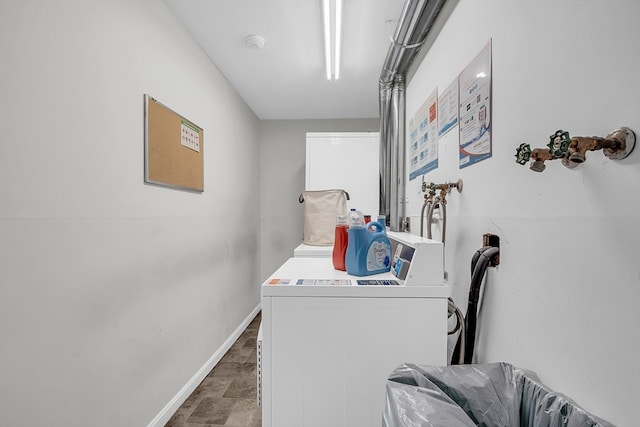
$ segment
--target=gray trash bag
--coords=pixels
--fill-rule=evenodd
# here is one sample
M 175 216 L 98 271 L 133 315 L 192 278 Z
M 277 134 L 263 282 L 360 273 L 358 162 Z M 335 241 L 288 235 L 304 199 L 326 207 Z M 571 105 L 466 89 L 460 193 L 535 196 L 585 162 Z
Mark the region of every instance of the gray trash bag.
M 407 427 L 444 426 L 448 427 L 485 426 L 518 426 L 521 389 L 510 365 L 502 363 L 480 366 L 474 365 L 460 365 L 444 367 L 434 367 L 405 364 L 396 369 L 388 379 L 386 389 L 386 406 L 383 418 L 383 427 Z
M 615 427 L 614 425 L 587 412 L 571 399 L 563 394 L 551 391 L 529 372 L 522 377 L 523 389 L 520 427 Z
M 397 368 L 387 380 L 385 409 L 383 415 L 383 427 L 460 427 L 475 426 L 498 427 L 614 427 L 613 425 L 589 414 L 564 395 L 552 392 L 541 383 L 535 373 L 516 368 L 506 362 L 480 365 L 460 365 L 441 367 L 404 364 Z

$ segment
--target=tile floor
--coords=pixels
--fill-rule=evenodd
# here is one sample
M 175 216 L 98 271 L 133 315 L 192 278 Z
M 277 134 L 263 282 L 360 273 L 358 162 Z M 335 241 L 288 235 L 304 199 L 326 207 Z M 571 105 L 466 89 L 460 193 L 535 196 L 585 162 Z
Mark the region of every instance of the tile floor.
M 165 427 L 261 427 L 261 407 L 256 404 L 256 375 L 257 371 L 256 340 L 261 319 L 259 313 L 220 361 L 166 424 Z

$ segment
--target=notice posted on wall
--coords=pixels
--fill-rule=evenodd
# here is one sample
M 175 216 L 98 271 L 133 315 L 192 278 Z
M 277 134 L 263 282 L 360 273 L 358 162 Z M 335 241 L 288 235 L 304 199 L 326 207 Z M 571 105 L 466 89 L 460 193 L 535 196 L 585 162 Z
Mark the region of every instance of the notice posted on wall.
M 410 137 L 408 143 L 409 175 L 409 179 L 412 180 L 438 167 L 438 135 L 437 118 L 438 114 L 437 105 L 437 87 L 420 107 L 416 113 L 409 119 L 409 133 Z
M 458 77 L 454 81 L 450 83 L 448 87 L 438 97 L 438 136 L 440 137 L 444 135 L 458 124 Z
M 491 65 L 491 39 L 487 44 L 482 50 L 462 72 L 459 77 L 459 117 L 460 121 L 459 126 L 460 143 L 459 152 L 459 165 L 461 169 L 491 157 L 492 153 L 491 130 L 491 90 L 492 86 Z
M 199 129 L 198 128 L 183 120 L 181 122 L 181 145 L 200 153 Z

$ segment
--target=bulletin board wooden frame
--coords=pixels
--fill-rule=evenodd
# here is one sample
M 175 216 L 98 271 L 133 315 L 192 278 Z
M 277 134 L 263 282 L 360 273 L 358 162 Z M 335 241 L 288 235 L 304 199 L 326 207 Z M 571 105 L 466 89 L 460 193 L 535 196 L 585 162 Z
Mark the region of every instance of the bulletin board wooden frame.
M 203 155 L 204 144 L 203 129 L 145 93 L 144 99 L 145 123 L 145 182 L 173 188 L 200 192 L 204 192 Z

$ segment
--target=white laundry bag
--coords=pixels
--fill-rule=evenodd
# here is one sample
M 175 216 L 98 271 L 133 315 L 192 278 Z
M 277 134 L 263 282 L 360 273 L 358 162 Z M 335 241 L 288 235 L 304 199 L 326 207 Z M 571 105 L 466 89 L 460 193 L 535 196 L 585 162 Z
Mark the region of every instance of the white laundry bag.
M 307 245 L 318 246 L 331 246 L 334 244 L 336 220 L 338 215 L 347 215 L 347 200 L 349 200 L 349 195 L 345 190 L 339 189 L 331 189 L 329 190 L 319 190 L 303 191 L 299 197 L 299 202 L 304 204 L 304 226 L 303 243 Z

